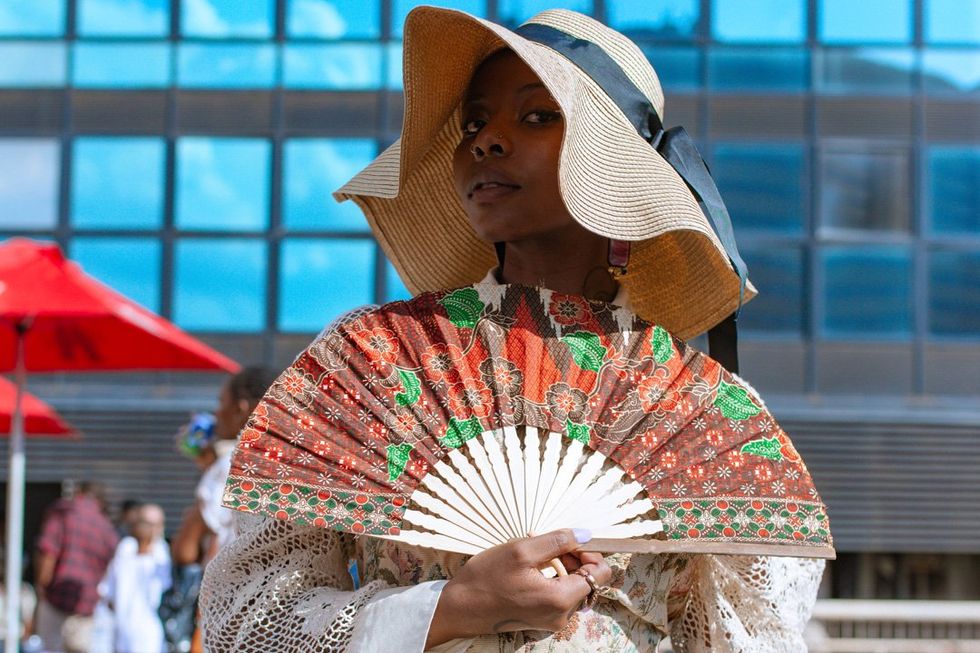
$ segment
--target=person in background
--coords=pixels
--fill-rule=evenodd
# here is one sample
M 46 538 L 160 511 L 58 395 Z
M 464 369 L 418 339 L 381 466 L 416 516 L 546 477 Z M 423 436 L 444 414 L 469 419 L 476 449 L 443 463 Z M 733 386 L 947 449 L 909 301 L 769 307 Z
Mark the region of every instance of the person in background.
M 117 527 L 117 534 L 122 538 L 131 535 L 133 527 L 138 518 L 139 512 L 144 503 L 141 500 L 129 498 L 122 501 L 120 505 L 118 522 Z
M 119 538 L 113 525 L 104 513 L 104 484 L 92 481 L 80 482 L 73 497 L 58 500 L 46 511 L 37 545 L 35 568 L 35 587 L 38 597 L 38 604 L 35 625 L 46 652 L 88 653 L 93 623 L 92 616 L 98 600 L 98 586 L 115 551 Z
M 143 504 L 138 510 L 131 535 L 123 539 L 118 546 L 100 588 L 102 596 L 114 614 L 114 649 L 116 653 L 162 653 L 166 650 L 163 625 L 157 613 L 163 593 L 171 585 L 171 564 L 169 551 L 164 538 L 164 511 L 157 504 Z

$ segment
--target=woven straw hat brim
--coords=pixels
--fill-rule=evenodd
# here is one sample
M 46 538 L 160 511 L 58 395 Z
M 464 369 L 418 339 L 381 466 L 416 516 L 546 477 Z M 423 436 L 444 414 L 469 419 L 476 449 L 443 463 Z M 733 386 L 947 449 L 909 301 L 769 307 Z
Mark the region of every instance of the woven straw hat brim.
M 523 38 L 505 28 L 456 10 L 420 7 L 410 12 L 405 27 L 404 58 L 405 111 L 401 138 L 336 193 L 337 200 L 353 199 L 363 210 L 376 238 L 412 293 L 450 288 L 475 283 L 497 262 L 491 245 L 480 240 L 471 228 L 453 187 L 452 155 L 461 137 L 459 115 L 461 102 L 475 69 L 489 54 L 503 47 L 510 48 L 534 71 L 561 107 L 565 125 L 559 169 L 560 193 L 572 217 L 588 229 L 606 237 L 634 241 L 628 274 L 624 279 L 633 311 L 645 319 L 662 325 L 683 339 L 708 330 L 738 306 L 739 282 L 718 239 L 681 177 L 637 132 L 614 102 L 578 67 L 551 49 Z M 610 30 L 594 20 L 573 12 L 554 10 L 537 15 L 531 22 L 548 25 L 608 47 Z M 637 52 L 617 53 L 617 60 L 643 56 L 634 44 L 615 35 Z M 663 98 L 655 81 L 653 102 L 662 111 Z M 746 292 L 746 301 L 756 294 L 751 285 Z

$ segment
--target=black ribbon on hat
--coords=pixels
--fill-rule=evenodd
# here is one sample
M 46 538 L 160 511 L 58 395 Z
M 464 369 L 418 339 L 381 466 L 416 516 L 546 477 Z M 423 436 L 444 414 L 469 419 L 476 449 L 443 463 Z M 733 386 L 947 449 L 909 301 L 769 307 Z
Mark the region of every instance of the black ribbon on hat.
M 743 302 L 747 279 L 747 267 L 738 251 L 729 214 L 709 171 L 693 140 L 682 126 L 664 130 L 662 120 L 650 101 L 621 68 L 601 47 L 590 41 L 578 38 L 551 26 L 529 23 L 514 30 L 521 37 L 549 47 L 567 58 L 593 79 L 617 105 L 636 130 L 678 173 L 691 191 L 719 239 L 740 282 L 739 303 L 737 310 L 708 332 L 709 354 L 734 374 L 738 372 L 737 340 L 736 321 Z

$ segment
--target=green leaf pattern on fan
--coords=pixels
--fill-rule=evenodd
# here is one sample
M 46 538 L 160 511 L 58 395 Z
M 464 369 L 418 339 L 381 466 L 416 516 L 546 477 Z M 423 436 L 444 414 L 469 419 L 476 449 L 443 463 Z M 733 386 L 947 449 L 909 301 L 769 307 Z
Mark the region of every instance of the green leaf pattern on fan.
M 782 444 L 778 438 L 764 438 L 748 442 L 741 447 L 740 453 L 760 456 L 775 461 L 782 461 L 784 457 L 781 451 Z
M 607 349 L 603 346 L 599 338 L 595 333 L 587 331 L 580 331 L 563 336 L 560 340 L 571 349 L 575 363 L 583 369 L 598 372 L 607 353 Z
M 387 464 L 389 480 L 393 481 L 399 477 L 403 472 L 409 460 L 412 445 L 407 443 L 395 444 L 387 446 Z
M 476 324 L 485 307 L 484 303 L 480 299 L 477 290 L 471 287 L 467 287 L 452 292 L 438 301 L 447 311 L 450 320 L 457 328 L 473 328 Z
M 399 406 L 411 406 L 417 402 L 421 394 L 421 383 L 416 373 L 409 370 L 399 370 L 399 377 L 404 391 L 396 394 L 394 399 Z
M 571 420 L 566 420 L 566 431 L 569 438 L 580 442 L 586 445 L 589 444 L 591 436 L 590 432 L 591 430 L 588 425 L 572 423 Z
M 460 420 L 453 416 L 449 421 L 446 435 L 438 440 L 447 447 L 458 448 L 467 441 L 480 435 L 483 430 L 477 418 L 472 418 L 465 420 Z
M 713 404 L 718 407 L 726 418 L 737 420 L 744 420 L 758 415 L 762 409 L 748 396 L 748 392 L 742 387 L 721 381 Z
M 654 359 L 659 364 L 663 364 L 670 360 L 673 355 L 674 351 L 671 334 L 658 325 L 653 330 L 651 341 L 652 345 Z

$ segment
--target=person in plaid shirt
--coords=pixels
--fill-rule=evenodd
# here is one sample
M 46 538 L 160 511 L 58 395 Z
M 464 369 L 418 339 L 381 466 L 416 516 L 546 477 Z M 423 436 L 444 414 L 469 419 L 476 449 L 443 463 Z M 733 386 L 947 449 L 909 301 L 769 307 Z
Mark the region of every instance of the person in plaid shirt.
M 91 637 L 93 614 L 98 598 L 98 586 L 114 553 L 118 540 L 116 530 L 103 512 L 104 485 L 97 482 L 81 482 L 73 498 L 57 500 L 46 512 L 37 546 L 35 587 L 38 594 L 36 629 L 42 640 L 45 651 L 71 653 L 87 653 Z

